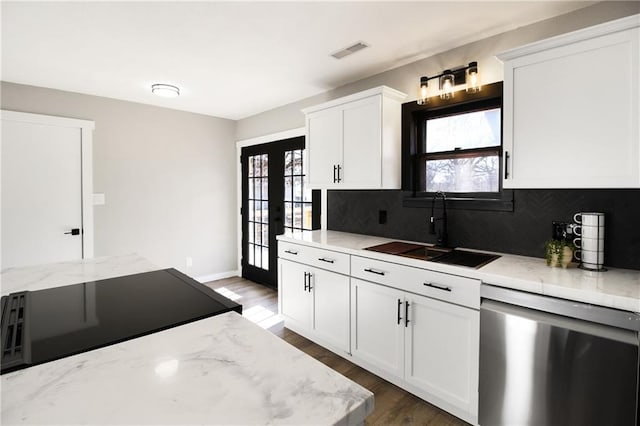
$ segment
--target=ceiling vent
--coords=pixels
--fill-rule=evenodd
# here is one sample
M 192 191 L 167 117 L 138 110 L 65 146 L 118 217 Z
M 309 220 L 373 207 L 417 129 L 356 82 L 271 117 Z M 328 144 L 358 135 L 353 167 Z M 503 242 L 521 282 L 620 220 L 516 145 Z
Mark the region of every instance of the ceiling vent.
M 330 55 L 333 57 L 337 59 L 341 59 L 347 56 L 357 52 L 370 46 L 362 42 L 357 42 L 351 46 L 347 47 L 336 52 Z

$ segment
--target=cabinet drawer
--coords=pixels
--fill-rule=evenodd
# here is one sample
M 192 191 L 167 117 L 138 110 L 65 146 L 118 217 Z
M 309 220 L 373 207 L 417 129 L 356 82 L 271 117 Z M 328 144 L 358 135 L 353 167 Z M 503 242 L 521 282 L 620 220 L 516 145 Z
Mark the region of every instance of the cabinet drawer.
M 342 274 L 348 275 L 350 271 L 350 264 L 349 259 L 350 255 L 343 253 L 281 241 L 278 241 L 278 257 L 290 260 Z
M 474 279 L 417 268 L 356 256 L 351 256 L 351 276 L 414 293 L 472 308 L 479 309 L 480 301 L 480 281 Z

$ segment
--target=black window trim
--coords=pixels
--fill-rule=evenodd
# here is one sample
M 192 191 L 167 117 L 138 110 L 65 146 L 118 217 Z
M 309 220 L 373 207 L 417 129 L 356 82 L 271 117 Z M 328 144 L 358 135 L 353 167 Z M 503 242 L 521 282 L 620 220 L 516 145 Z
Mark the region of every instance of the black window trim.
M 464 91 L 456 92 L 455 98 L 448 100 L 442 100 L 436 97 L 430 98 L 428 103 L 424 105 L 418 105 L 416 101 L 402 104 L 402 190 L 409 194 L 403 199 L 403 207 L 430 207 L 434 193 L 420 191 L 420 182 L 424 174 L 417 163 L 428 157 L 440 156 L 442 159 L 456 151 L 432 153 L 421 152 L 423 136 L 426 129 L 425 123 L 428 118 L 443 117 L 468 112 L 484 110 L 499 107 L 502 112 L 503 82 L 498 82 L 483 86 L 480 92 L 473 94 L 469 94 Z M 455 209 L 503 211 L 513 211 L 514 198 L 513 190 L 502 188 L 503 157 L 503 149 L 502 144 L 499 148 L 493 147 L 464 150 L 464 153 L 497 151 L 499 159 L 499 192 L 447 193 L 447 207 Z

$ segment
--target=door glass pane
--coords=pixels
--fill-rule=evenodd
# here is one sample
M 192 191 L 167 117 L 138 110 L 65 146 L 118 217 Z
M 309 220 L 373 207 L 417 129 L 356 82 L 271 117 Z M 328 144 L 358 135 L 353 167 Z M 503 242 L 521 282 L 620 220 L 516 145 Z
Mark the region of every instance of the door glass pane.
M 284 222 L 285 228 L 293 228 L 293 216 L 292 203 L 289 202 L 285 202 L 285 218 Z
M 294 179 L 290 176 L 285 176 L 284 181 L 284 200 L 287 201 L 292 201 L 292 179 Z
M 262 201 L 261 204 L 262 208 L 261 209 L 260 218 L 260 222 L 264 224 L 267 224 L 269 219 L 268 214 L 268 201 Z
M 303 228 L 306 229 L 311 229 L 312 225 L 312 212 L 311 203 L 303 203 Z
M 302 176 L 303 175 L 302 168 L 302 150 L 294 150 L 293 153 L 293 174 Z

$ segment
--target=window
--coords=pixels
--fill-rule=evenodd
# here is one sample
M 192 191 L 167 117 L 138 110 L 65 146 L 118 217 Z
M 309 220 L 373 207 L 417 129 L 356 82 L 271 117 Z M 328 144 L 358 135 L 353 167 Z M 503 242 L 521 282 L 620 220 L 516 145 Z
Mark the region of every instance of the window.
M 424 207 L 436 191 L 442 191 L 446 194 L 452 208 L 512 210 L 512 191 L 505 191 L 501 189 L 502 151 L 502 82 L 485 86 L 481 92 L 474 94 L 459 92 L 451 100 L 430 99 L 429 103 L 422 105 L 412 102 L 403 105 L 403 165 L 403 189 L 412 191 L 412 196 L 404 201 L 406 206 Z
M 500 108 L 489 109 L 436 118 L 427 118 L 425 124 L 425 153 L 423 157 L 426 179 L 423 187 L 427 193 L 439 191 L 460 193 L 483 192 L 499 192 L 499 157 L 501 145 Z

